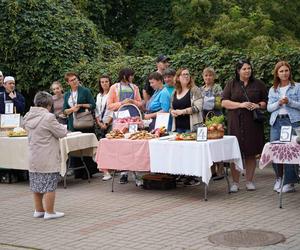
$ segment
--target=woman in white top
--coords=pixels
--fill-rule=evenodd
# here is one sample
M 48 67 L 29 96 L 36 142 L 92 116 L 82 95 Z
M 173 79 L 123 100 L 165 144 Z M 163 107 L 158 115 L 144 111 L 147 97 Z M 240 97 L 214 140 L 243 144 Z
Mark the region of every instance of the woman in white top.
M 99 79 L 99 93 L 96 98 L 96 107 L 95 114 L 96 122 L 100 129 L 98 136 L 101 138 L 103 138 L 111 126 L 113 118 L 113 112 L 108 109 L 107 106 L 107 99 L 111 84 L 111 80 L 109 76 L 105 75 L 101 75 Z
M 292 76 L 291 66 L 287 62 L 283 61 L 279 61 L 275 66 L 274 71 L 274 78 L 273 85 L 269 91 L 269 95 L 267 107 L 267 110 L 271 113 L 270 122 L 271 127 L 270 132 L 270 141 L 275 141 L 280 139 L 281 126 L 291 126 L 295 128 L 300 126 L 300 84 L 293 81 Z M 296 183 L 298 178 L 296 172 L 298 168 L 298 165 L 285 165 L 285 177 L 282 181 L 283 171 L 283 164 L 272 164 L 276 175 L 276 179 L 274 187 L 274 191 L 280 192 L 281 183 L 283 180 L 283 188 L 282 192 L 294 192 L 295 190 L 294 183 Z
M 108 93 L 112 84 L 111 79 L 108 75 L 101 75 L 99 79 L 99 93 L 96 98 L 96 106 L 95 115 L 97 126 L 98 124 L 99 129 L 98 131 L 96 130 L 98 138 L 104 138 L 106 133 L 111 129 L 112 122 L 113 118 L 113 111 L 110 111 L 107 106 L 107 101 Z M 108 170 L 103 168 L 101 169 L 104 174 L 102 180 L 107 181 L 105 180 L 109 180 L 112 178 Z

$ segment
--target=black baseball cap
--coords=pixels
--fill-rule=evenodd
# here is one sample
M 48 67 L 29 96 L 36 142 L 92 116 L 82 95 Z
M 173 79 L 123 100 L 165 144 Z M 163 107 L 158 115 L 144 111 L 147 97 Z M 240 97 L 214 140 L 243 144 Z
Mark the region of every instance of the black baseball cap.
M 170 58 L 164 55 L 159 55 L 156 59 L 156 63 L 168 61 L 170 60 Z

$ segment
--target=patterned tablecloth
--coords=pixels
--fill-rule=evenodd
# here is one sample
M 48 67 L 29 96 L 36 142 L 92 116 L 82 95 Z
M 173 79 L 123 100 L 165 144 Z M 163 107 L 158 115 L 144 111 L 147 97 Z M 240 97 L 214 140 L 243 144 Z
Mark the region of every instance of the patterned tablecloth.
M 294 139 L 291 142 L 285 143 L 278 142 L 266 143 L 263 149 L 263 151 L 261 155 L 259 163 L 259 167 L 262 169 L 272 163 L 291 164 L 299 164 L 300 162 L 300 145 L 296 143 Z

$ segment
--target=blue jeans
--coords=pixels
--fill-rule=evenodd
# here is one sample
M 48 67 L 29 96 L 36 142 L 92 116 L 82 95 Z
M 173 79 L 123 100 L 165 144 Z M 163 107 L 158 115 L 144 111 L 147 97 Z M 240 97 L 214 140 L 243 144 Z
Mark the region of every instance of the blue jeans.
M 284 117 L 286 118 L 277 118 L 274 124 L 271 128 L 270 133 L 270 142 L 275 141 L 280 139 L 280 135 L 281 127 L 284 126 L 291 126 L 294 128 L 299 127 L 299 122 L 293 123 L 291 123 L 289 117 Z M 296 183 L 298 179 L 297 174 L 298 169 L 298 165 L 296 164 L 285 164 L 284 167 L 285 175 L 284 184 L 292 183 Z M 279 177 L 279 171 L 278 167 L 283 164 L 277 164 L 273 163 L 273 167 L 277 178 Z

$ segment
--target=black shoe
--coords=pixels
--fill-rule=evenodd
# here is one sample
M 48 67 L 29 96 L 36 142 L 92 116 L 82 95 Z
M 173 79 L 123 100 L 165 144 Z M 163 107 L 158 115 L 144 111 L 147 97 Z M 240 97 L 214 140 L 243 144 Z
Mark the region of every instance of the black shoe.
M 224 179 L 224 176 L 218 176 L 217 174 L 213 174 L 211 178 L 214 180 L 219 180 Z
M 128 175 L 121 175 L 119 182 L 121 184 L 127 184 L 128 182 Z
M 200 181 L 195 178 L 191 177 L 189 178 L 184 182 L 184 186 L 195 186 L 200 185 Z

